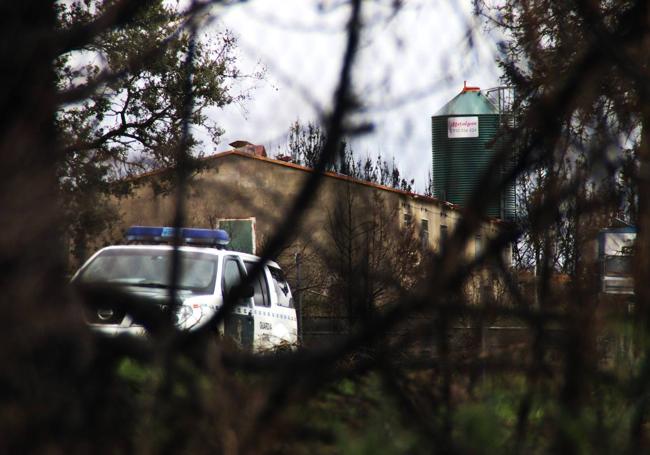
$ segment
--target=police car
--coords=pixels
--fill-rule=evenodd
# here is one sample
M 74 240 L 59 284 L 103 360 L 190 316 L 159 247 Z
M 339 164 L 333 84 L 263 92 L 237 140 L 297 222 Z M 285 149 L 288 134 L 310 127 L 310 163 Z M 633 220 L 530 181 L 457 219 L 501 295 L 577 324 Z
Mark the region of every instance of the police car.
M 225 249 L 229 242 L 229 235 L 223 230 L 181 228 L 179 236 L 183 245 L 179 247 L 180 272 L 176 285 L 177 310 L 173 316 L 175 325 L 182 330 L 194 330 L 208 323 L 230 294 L 260 262 L 257 256 Z M 82 266 L 72 279 L 73 284 L 86 284 L 113 285 L 159 308 L 164 308 L 169 303 L 171 267 L 173 255 L 172 243 L 176 234 L 174 228 L 162 227 L 135 226 L 127 229 L 125 245 L 111 246 L 99 250 Z M 252 281 L 252 287 L 239 292 L 240 296 L 232 312 L 218 329 L 245 349 L 262 350 L 283 346 L 291 347 L 297 343 L 297 318 L 291 291 L 281 269 L 275 262 L 269 261 L 262 266 L 261 271 Z M 87 321 L 93 330 L 109 335 L 129 334 L 139 336 L 146 335 L 145 327 L 137 324 L 129 314 L 116 308 L 95 307 L 87 312 Z

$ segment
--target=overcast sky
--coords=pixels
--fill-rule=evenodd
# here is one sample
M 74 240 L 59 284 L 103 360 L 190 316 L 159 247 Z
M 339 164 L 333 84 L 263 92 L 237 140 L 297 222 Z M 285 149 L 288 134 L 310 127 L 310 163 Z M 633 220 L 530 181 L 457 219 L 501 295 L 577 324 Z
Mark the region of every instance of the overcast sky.
M 446 1 L 426 0 L 406 0 L 401 10 L 393 17 L 392 1 L 364 2 L 366 28 L 354 75 L 355 87 L 367 108 L 362 116 L 375 125 L 373 133 L 352 140 L 353 149 L 359 158 L 380 153 L 388 160 L 395 158 L 404 174 L 416 180 L 416 189 L 422 192 L 431 164 L 431 116 L 462 89 L 463 81 L 486 89 L 499 84 L 499 73 L 495 62 L 495 38 L 488 34 L 472 15 L 471 0 Z M 349 11 L 342 1 L 290 0 L 254 0 L 227 8 L 219 17 L 218 26 L 230 29 L 239 40 L 240 66 L 246 73 L 266 67 L 266 78 L 261 81 L 245 81 L 255 85 L 250 102 L 210 112 L 226 131 L 218 150 L 229 150 L 228 143 L 240 139 L 263 145 L 274 155 L 286 141 L 286 134 L 291 123 L 298 119 L 303 123 L 318 119 L 319 112 L 327 108 L 337 81 L 345 38 L 344 25 Z

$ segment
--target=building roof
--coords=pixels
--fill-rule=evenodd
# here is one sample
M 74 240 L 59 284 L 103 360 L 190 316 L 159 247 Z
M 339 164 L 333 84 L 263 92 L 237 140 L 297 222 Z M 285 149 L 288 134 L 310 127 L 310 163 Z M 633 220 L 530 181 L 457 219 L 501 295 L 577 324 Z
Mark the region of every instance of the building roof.
M 451 210 L 460 210 L 460 207 L 450 202 L 442 201 L 437 198 L 410 192 L 358 179 L 345 175 L 327 171 L 322 173 L 325 177 L 353 183 L 393 193 L 401 194 L 412 199 L 437 204 L 445 207 Z M 200 160 L 207 164 L 232 156 L 255 160 L 267 163 L 271 165 L 281 166 L 287 168 L 291 168 L 302 172 L 315 173 L 314 169 L 294 163 L 248 153 L 238 150 L 229 150 L 231 151 L 220 152 L 204 157 Z M 136 178 L 141 178 L 160 174 L 169 171 L 171 168 L 164 168 L 138 175 Z M 499 219 L 489 217 L 489 221 L 500 223 Z
M 443 204 L 451 208 L 456 207 L 452 203 L 441 201 L 436 198 L 406 191 L 355 178 L 342 174 L 327 171 L 322 174 L 327 177 L 350 182 L 361 185 L 371 187 L 385 191 L 401 194 L 410 197 L 421 200 L 427 200 L 434 203 Z M 281 160 L 255 155 L 237 150 L 230 150 L 232 151 L 221 152 L 204 157 L 202 161 L 207 162 L 215 161 L 228 156 L 234 155 L 242 157 L 266 162 L 270 164 L 286 167 L 309 173 L 316 172 L 312 168 Z
M 208 163 L 222 159 L 229 156 L 237 156 L 269 163 L 275 165 L 291 168 L 305 172 L 311 173 L 316 172 L 312 168 L 285 161 L 257 155 L 237 150 L 229 150 L 231 151 L 219 152 L 201 158 L 201 162 Z M 443 204 L 450 208 L 456 208 L 455 204 L 442 201 L 437 198 L 410 192 L 371 182 L 354 178 L 349 176 L 327 171 L 322 175 L 332 178 L 379 189 L 381 190 L 400 194 L 420 200 L 427 200 L 434 203 Z M 161 174 L 170 170 L 170 168 L 162 168 L 142 173 L 132 178 L 137 179 Z

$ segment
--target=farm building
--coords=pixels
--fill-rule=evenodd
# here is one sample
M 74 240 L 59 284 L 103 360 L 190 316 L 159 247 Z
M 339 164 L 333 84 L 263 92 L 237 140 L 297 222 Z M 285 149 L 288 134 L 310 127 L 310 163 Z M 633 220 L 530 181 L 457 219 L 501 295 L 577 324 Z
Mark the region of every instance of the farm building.
M 375 282 L 368 284 L 373 271 L 384 278 L 408 279 L 416 266 L 418 253 L 439 251 L 461 216 L 461 210 L 456 206 L 431 197 L 411 193 L 355 179 L 335 173 L 325 173 L 318 191 L 301 220 L 296 220 L 293 232 L 278 260 L 293 282 L 297 281 L 296 258 L 302 258 L 301 281 L 297 286 L 315 299 L 340 291 L 335 276 L 343 274 L 354 287 L 378 289 Z M 266 157 L 260 146 L 249 146 L 204 157 L 204 167 L 189 183 L 185 202 L 186 226 L 233 229 L 233 247 L 258 253 L 284 220 L 294 199 L 313 170 L 290 162 Z M 121 218 L 120 230 L 131 225 L 171 225 L 174 218 L 175 202 L 173 194 L 156 192 L 151 184 L 138 186 L 133 195 L 116 200 Z M 495 219 L 486 219 L 479 233 L 468 243 L 467 254 L 471 256 L 477 253 L 486 240 L 498 232 L 502 223 Z M 386 286 L 376 293 L 375 303 L 390 300 L 395 294 Z M 166 170 L 145 174 L 138 179 L 158 179 Z M 314 312 L 331 311 L 321 307 Z

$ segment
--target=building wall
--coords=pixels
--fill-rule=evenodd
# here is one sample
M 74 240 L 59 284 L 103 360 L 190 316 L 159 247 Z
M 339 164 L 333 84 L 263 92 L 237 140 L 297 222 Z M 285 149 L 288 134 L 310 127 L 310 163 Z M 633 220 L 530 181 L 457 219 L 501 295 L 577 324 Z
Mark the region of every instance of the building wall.
M 258 246 L 270 237 L 287 215 L 290 205 L 311 173 L 305 168 L 270 159 L 247 156 L 240 153 L 229 153 L 210 160 L 206 169 L 192 179 L 186 199 L 186 225 L 198 227 L 215 227 L 218 219 L 255 217 Z M 417 196 L 375 185 L 369 185 L 344 177 L 327 176 L 321 180 L 321 186 L 298 227 L 295 238 L 307 242 L 324 242 L 332 219 L 332 214 L 336 205 L 345 203 L 346 199 L 353 198 L 355 202 L 355 216 L 360 217 L 368 216 L 368 209 L 376 198 L 381 199 L 388 213 L 396 218 L 396 224 L 403 227 L 412 222 L 417 237 L 434 250 L 439 250 L 444 229 L 450 235 L 461 214 L 452 206 L 424 196 Z M 123 227 L 131 225 L 170 225 L 174 217 L 174 194 L 156 195 L 150 185 L 143 185 L 131 196 L 117 201 Z M 468 254 L 473 254 L 477 246 L 496 233 L 498 228 L 496 224 L 488 222 L 482 228 L 479 241 L 472 240 L 468 246 Z M 153 175 L 147 178 L 157 178 Z
M 436 251 L 440 250 L 444 229 L 450 237 L 461 215 L 453 206 L 433 199 L 358 181 L 339 175 L 327 175 L 321 182 L 320 188 L 298 224 L 291 222 L 296 230 L 277 259 L 294 284 L 297 252 L 301 257 L 301 287 L 305 289 L 303 303 L 304 314 L 314 317 L 351 317 L 347 313 L 340 287 L 359 286 L 364 276 L 341 280 L 349 275 L 337 254 L 337 237 L 347 235 L 357 239 L 356 261 L 366 261 L 364 245 L 377 231 L 364 238 L 364 225 L 383 224 L 381 251 L 371 250 L 368 261 L 376 276 L 398 276 L 413 283 L 419 270 L 416 256 L 412 255 L 414 244 L 404 230 L 411 222 L 416 240 L 415 249 L 427 248 Z M 213 228 L 219 219 L 254 218 L 258 251 L 286 218 L 296 196 L 312 172 L 306 168 L 274 160 L 237 153 L 226 153 L 207 160 L 207 168 L 192 179 L 186 197 L 186 226 Z M 175 205 L 174 194 L 155 194 L 151 185 L 143 184 L 131 196 L 116 200 L 122 221 L 119 231 L 131 225 L 173 225 Z M 478 245 L 498 232 L 498 224 L 486 221 L 481 230 L 481 240 L 472 239 L 467 246 L 466 254 L 472 259 Z M 388 288 L 374 304 L 379 305 L 393 300 L 397 294 Z M 485 285 L 480 278 L 467 293 L 468 297 L 478 294 Z M 158 173 L 143 179 L 158 179 Z M 115 239 L 122 237 L 120 232 L 114 232 Z M 351 222 L 353 232 L 345 232 Z

